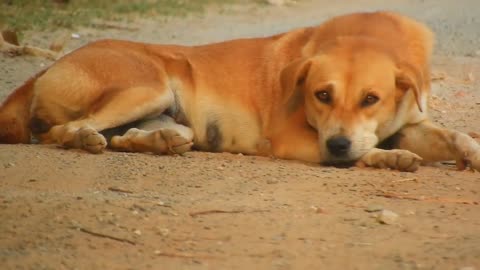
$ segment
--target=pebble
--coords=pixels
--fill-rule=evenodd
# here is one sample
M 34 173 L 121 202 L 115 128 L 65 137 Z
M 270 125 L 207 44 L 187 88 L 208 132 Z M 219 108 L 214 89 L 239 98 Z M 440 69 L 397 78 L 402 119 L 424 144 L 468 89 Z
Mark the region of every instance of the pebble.
M 134 232 L 134 234 L 137 234 L 135 235 L 141 236 L 142 234 L 140 230 L 136 229 Z
M 158 232 L 160 235 L 165 237 L 169 235 L 170 231 L 168 228 L 158 228 Z
M 311 209 L 316 213 L 320 213 L 324 214 L 328 212 L 324 209 L 325 208 L 319 207 L 313 205 L 309 207 L 311 208 L 309 209 Z
M 276 184 L 279 182 L 277 181 L 279 180 L 269 179 L 265 182 L 268 184 Z
M 3 166 L 6 168 L 14 167 L 15 165 L 15 164 L 11 162 L 6 164 Z
M 384 210 L 381 211 L 377 218 L 378 222 L 379 222 L 382 224 L 386 224 L 388 225 L 395 224 L 399 216 L 398 214 L 392 211 L 384 209 Z

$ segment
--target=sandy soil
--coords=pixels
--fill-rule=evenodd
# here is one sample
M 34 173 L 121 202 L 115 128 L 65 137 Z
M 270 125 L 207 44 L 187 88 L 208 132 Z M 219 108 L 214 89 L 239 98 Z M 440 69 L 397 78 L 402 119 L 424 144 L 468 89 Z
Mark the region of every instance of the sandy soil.
M 480 174 L 467 171 L 458 172 L 451 164 L 423 168 L 415 173 L 355 168 L 341 169 L 296 162 L 238 155 L 192 152 L 180 157 L 108 152 L 100 155 L 92 155 L 79 151 L 58 149 L 54 146 L 24 145 L 0 145 L 0 269 L 460 269 L 465 270 L 480 269 Z M 142 20 L 129 23 L 136 30 L 116 29 L 81 29 L 75 32 L 81 36 L 68 44 L 69 51 L 95 38 L 112 37 L 154 42 L 196 44 L 236 37 L 267 35 L 299 26 L 317 24 L 334 15 L 352 11 L 384 9 L 397 10 L 428 23 L 437 32 L 438 42 L 434 65 L 434 94 L 430 102 L 432 118 L 442 125 L 464 131 L 480 131 L 480 18 L 480 5 L 475 1 L 462 0 L 384 1 L 366 0 L 329 2 L 322 1 L 303 1 L 293 6 L 275 7 L 237 6 L 221 10 L 215 9 L 200 17 Z M 0 54 L 0 99 L 39 69 L 52 63 L 44 59 L 24 56 L 11 58 Z M 33 45 L 46 46 L 59 32 L 47 33 L 27 33 L 26 40 Z M 396 223 L 388 225 L 381 224 L 376 217 L 383 208 L 399 214 Z

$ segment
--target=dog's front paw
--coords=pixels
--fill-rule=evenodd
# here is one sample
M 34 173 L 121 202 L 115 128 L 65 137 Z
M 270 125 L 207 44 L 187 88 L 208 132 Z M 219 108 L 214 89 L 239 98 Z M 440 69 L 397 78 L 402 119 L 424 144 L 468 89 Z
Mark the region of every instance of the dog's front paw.
M 375 148 L 363 156 L 357 163 L 358 166 L 366 166 L 380 168 L 387 168 L 402 171 L 406 171 L 411 172 L 416 171 L 419 167 L 423 158 L 407 150 L 393 149 L 395 150 L 384 150 Z
M 107 142 L 104 136 L 94 129 L 86 127 L 77 131 L 78 137 L 80 141 L 79 146 L 83 149 L 91 153 L 97 154 L 103 152 L 107 145 Z
M 191 150 L 193 144 L 192 140 L 182 135 L 177 131 L 173 129 L 165 129 L 161 128 L 154 131 L 146 131 L 133 128 L 122 136 L 114 136 L 111 141 L 111 145 L 115 150 L 134 152 L 151 152 L 157 154 L 182 154 Z
M 480 171 L 480 149 L 476 151 L 475 154 L 472 155 L 469 160 L 470 164 L 470 165 L 473 170 Z
M 458 155 L 457 160 L 457 169 L 462 170 L 469 166 L 473 170 L 480 171 L 480 145 L 471 137 L 467 135 L 462 133 L 458 133 L 455 137 L 454 142 L 454 146 L 456 147 Z
M 193 145 L 193 142 L 187 138 L 184 137 L 179 133 L 175 130 L 171 129 L 159 129 L 161 130 L 157 131 L 163 140 L 166 145 L 166 149 L 162 151 L 159 152 L 161 153 L 172 154 L 182 154 L 188 151 L 190 151 Z

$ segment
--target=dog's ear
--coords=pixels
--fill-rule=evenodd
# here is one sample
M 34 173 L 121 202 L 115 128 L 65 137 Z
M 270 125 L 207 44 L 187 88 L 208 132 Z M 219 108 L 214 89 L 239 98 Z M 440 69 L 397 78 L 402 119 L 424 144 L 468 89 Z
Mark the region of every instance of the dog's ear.
M 281 92 L 281 96 L 282 104 L 286 106 L 289 111 L 294 111 L 300 104 L 303 99 L 303 93 L 301 90 L 301 88 L 304 84 L 312 63 L 309 59 L 302 58 L 293 61 L 284 68 L 281 72 L 280 76 Z
M 423 111 L 422 98 L 422 94 L 424 82 L 421 72 L 411 65 L 405 63 L 400 65 L 396 72 L 395 81 L 396 87 L 405 93 L 409 90 L 413 91 L 417 106 L 421 113 Z

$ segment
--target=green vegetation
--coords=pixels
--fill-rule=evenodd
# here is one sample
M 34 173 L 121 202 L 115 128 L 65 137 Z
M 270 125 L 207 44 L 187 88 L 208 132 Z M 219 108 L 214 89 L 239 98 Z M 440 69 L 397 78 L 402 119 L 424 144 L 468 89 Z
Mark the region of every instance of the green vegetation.
M 2 0 L 0 3 L 0 27 L 3 25 L 8 27 L 17 31 L 30 30 L 39 30 L 63 28 L 73 28 L 79 26 L 87 26 L 92 24 L 92 20 L 126 20 L 141 16 L 184 16 L 191 13 L 201 13 L 207 6 L 214 5 L 222 5 L 236 3 L 259 3 L 263 0 L 254 0 L 250 1 L 246 0 Z

